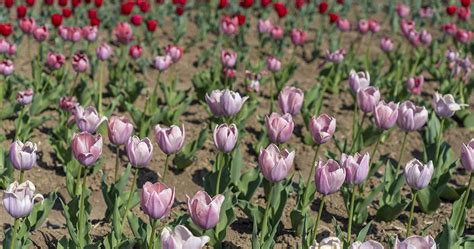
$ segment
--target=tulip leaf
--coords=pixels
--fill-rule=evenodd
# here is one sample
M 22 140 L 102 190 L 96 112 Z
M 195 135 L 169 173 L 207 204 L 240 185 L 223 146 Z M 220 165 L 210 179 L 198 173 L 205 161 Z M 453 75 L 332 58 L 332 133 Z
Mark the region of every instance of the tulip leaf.
M 405 210 L 409 203 L 405 201 L 401 201 L 400 203 L 387 204 L 383 206 L 380 207 L 377 211 L 376 216 L 376 220 L 381 221 L 392 221 L 395 219 Z
M 370 223 L 366 223 L 368 224 L 362 228 L 359 232 L 356 239 L 357 241 L 364 242 L 368 232 L 369 232 L 370 228 L 372 224 L 372 222 L 368 222 Z
M 230 177 L 231 181 L 234 185 L 238 185 L 239 183 L 240 178 L 241 174 L 241 169 L 243 165 L 243 160 L 240 145 L 237 145 L 234 149 L 231 159 L 230 170 Z
M 430 186 L 418 191 L 417 197 L 417 201 L 419 206 L 423 212 L 428 213 L 432 213 L 436 211 L 439 207 L 441 205 L 441 201 L 436 191 Z

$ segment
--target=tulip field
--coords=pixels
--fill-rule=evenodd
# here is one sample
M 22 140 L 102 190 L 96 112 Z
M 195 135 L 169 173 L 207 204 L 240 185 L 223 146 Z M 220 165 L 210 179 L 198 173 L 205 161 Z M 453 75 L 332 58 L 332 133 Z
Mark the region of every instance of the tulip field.
M 472 58 L 474 52 L 472 8 L 471 0 L 392 0 L 371 1 L 335 0 L 0 0 L 0 245 L 6 249 L 41 248 L 131 249 L 136 248 L 191 249 L 202 248 L 391 249 L 474 249 L 474 83 Z

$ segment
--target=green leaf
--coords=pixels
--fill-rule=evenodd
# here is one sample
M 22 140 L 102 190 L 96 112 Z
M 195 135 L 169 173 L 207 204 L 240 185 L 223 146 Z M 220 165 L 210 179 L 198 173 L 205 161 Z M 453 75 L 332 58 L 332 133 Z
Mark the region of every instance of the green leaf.
M 368 224 L 362 228 L 359 232 L 356 239 L 357 241 L 364 242 L 368 232 L 371 226 L 372 222 L 368 222 L 370 223 L 366 223 Z
M 392 221 L 396 219 L 406 208 L 409 204 L 405 201 L 400 202 L 402 203 L 387 204 L 383 206 L 380 207 L 377 211 L 376 216 L 376 220 L 381 221 Z
M 436 211 L 439 207 L 441 203 L 441 201 L 436 191 L 430 186 L 418 191 L 417 197 L 417 201 L 419 206 L 422 210 L 423 212 L 428 213 L 432 213 Z

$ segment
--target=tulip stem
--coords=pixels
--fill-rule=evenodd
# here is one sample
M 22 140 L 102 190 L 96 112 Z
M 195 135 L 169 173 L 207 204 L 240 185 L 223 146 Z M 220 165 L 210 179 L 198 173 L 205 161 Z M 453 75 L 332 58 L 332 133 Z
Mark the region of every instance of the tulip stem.
M 100 116 L 102 116 L 102 103 L 103 85 L 103 74 L 105 63 L 102 63 L 102 66 L 100 62 L 99 63 L 99 88 L 98 105 L 98 111 Z
M 164 168 L 162 181 L 164 184 L 166 177 L 166 176 L 168 169 L 169 155 L 166 155 L 166 158 Z
M 130 201 L 131 201 L 134 191 L 135 191 L 136 181 L 139 169 L 134 169 L 134 175 L 132 181 L 132 183 L 128 198 L 125 208 L 122 220 L 122 229 L 128 212 L 129 210 Z
M 315 165 L 317 158 L 318 153 L 321 146 L 317 146 L 315 150 L 310 172 L 307 179 L 305 189 L 303 196 L 303 207 L 301 208 L 305 208 L 308 205 L 307 200 L 307 196 L 309 192 L 309 186 L 311 182 L 311 178 L 315 176 L 313 176 L 315 168 Z
M 395 176 L 398 176 L 399 170 L 400 172 L 401 160 L 403 159 L 404 149 L 406 144 L 406 140 L 408 135 L 408 131 L 407 133 L 406 131 L 403 139 L 402 146 L 400 151 L 398 160 L 397 165 L 396 172 Z
M 463 208 L 463 212 L 466 212 L 464 211 L 467 204 L 467 202 L 469 198 L 470 190 L 472 183 L 474 179 L 474 173 L 471 173 L 470 176 L 466 191 L 466 193 L 463 199 L 462 208 Z M 458 224 L 460 223 L 463 217 L 463 215 L 459 215 L 457 220 L 456 221 L 454 225 L 455 228 L 459 226 Z
M 416 191 L 412 191 L 415 193 L 413 193 L 411 206 L 409 219 L 406 234 L 406 238 L 410 235 L 410 231 L 411 229 L 413 216 L 415 204 L 417 193 Z
M 266 238 L 264 238 L 268 231 L 268 221 L 271 209 L 271 205 L 273 197 L 273 193 L 274 189 L 273 183 L 270 183 L 270 194 L 268 197 L 265 210 L 263 219 L 262 224 L 261 234 L 260 239 L 260 243 L 262 246 Z M 275 229 L 277 228 L 272 228 Z
M 317 240 L 316 239 L 318 227 L 320 221 L 321 215 L 322 214 L 325 202 L 325 195 L 323 195 L 321 199 L 320 205 L 317 217 L 314 228 L 313 229 L 313 239 L 311 241 Z
M 83 178 L 82 187 L 82 192 L 80 197 L 79 216 L 79 222 L 78 239 L 82 245 L 82 241 L 84 241 L 81 237 L 82 232 L 84 224 L 83 218 L 84 220 L 84 206 L 85 196 L 85 192 L 87 181 L 86 182 L 87 176 L 87 174 L 85 174 Z M 80 245 L 81 248 L 84 246 Z
M 383 132 L 379 134 L 377 140 L 376 139 L 376 144 L 374 146 L 371 155 L 370 153 L 369 168 L 370 168 L 373 161 L 377 152 L 377 149 L 383 136 L 384 132 L 382 131 Z
M 272 79 L 273 79 L 271 83 L 270 84 L 270 96 L 271 100 L 270 107 L 270 113 L 269 113 L 270 115 L 273 111 L 274 107 L 274 94 L 273 92 L 274 84 L 276 89 L 276 82 L 275 73 L 272 73 Z
M 434 158 L 433 158 L 435 162 L 435 167 L 437 167 L 439 163 L 439 156 L 441 144 L 441 141 L 443 133 L 445 119 L 443 118 L 442 117 L 440 125 L 440 129 L 437 137 L 436 138 L 436 148 Z
M 155 248 L 154 247 L 154 243 L 156 231 L 155 232 L 156 228 L 157 220 L 155 220 L 151 218 L 150 217 L 150 221 L 152 228 L 151 235 L 149 243 L 149 249 Z
M 353 190 L 351 196 L 350 210 L 349 217 L 348 229 L 347 234 L 347 243 L 350 244 L 351 238 L 351 231 L 353 219 L 354 210 L 355 196 L 357 192 L 357 189 L 354 185 Z
M 120 149 L 119 145 L 116 145 L 116 154 L 115 152 L 116 156 L 115 168 L 114 177 L 114 182 L 117 182 L 119 168 L 120 158 L 119 152 L 120 154 Z
M 77 192 L 79 191 L 80 181 L 82 173 L 82 168 L 80 165 L 79 170 L 77 174 L 75 185 L 75 189 L 74 194 L 76 195 L 80 194 Z
M 357 131 L 356 135 L 351 147 L 351 153 L 354 153 L 355 145 L 359 139 L 359 137 L 360 137 L 363 126 L 365 120 L 367 115 L 365 114 L 367 113 L 364 113 L 360 124 Z
M 19 182 L 20 184 L 23 183 L 24 179 L 24 170 L 22 170 L 20 171 L 20 175 Z
M 219 194 L 220 192 L 220 184 L 222 172 L 223 171 L 221 165 L 222 160 L 220 160 L 222 154 L 219 152 L 216 157 L 216 163 L 218 174 L 216 186 L 216 194 Z
M 18 227 L 19 227 L 19 218 L 15 218 L 14 225 L 12 233 L 12 238 L 10 246 L 10 249 L 14 249 L 15 247 L 16 240 Z

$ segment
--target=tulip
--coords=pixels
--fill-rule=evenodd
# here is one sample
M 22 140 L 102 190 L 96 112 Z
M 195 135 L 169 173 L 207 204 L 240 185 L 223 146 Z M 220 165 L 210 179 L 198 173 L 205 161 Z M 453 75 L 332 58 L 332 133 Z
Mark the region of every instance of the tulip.
M 420 236 L 410 236 L 403 241 L 401 243 L 397 237 L 395 241 L 394 249 L 409 249 L 413 248 L 420 249 L 436 249 L 437 247 L 435 240 L 430 236 L 429 235 L 424 237 Z
M 307 34 L 307 33 L 301 30 L 296 29 L 292 29 L 291 34 L 290 33 L 292 43 L 296 46 L 300 46 L 303 45 L 306 40 Z
M 336 127 L 336 119 L 327 115 L 328 114 L 322 114 L 316 118 L 315 116 L 311 118 L 310 122 L 309 123 L 309 129 L 314 142 L 315 142 L 320 145 L 328 142 L 332 137 L 335 131 Z
M 33 166 L 36 162 L 36 155 L 37 145 L 29 141 L 28 140 L 25 144 L 18 140 L 11 144 L 9 154 L 11 163 L 15 169 L 23 171 L 32 169 Z
M 228 67 L 231 68 L 235 66 L 237 59 L 237 53 L 232 51 L 221 50 L 221 62 L 224 67 Z
M 219 194 L 212 198 L 204 191 L 198 191 L 191 199 L 187 195 L 188 203 L 188 210 L 192 219 L 193 223 L 197 225 L 203 229 L 207 230 L 215 227 L 219 221 L 220 214 L 220 210 L 225 198 L 223 195 Z
M 163 152 L 168 155 L 174 154 L 180 151 L 184 145 L 185 137 L 185 132 L 184 125 L 179 126 L 173 125 L 168 128 L 164 127 L 160 127 L 160 125 L 155 125 L 155 135 L 157 143 Z
M 407 132 L 412 131 L 418 130 L 424 126 L 428 119 L 428 114 L 427 110 L 423 107 L 416 106 L 410 101 L 405 101 L 399 106 L 398 111 L 397 125 L 403 130 Z
M 416 190 L 420 190 L 428 186 L 429 184 L 434 170 L 432 161 L 430 161 L 426 164 L 422 164 L 419 160 L 413 159 L 406 164 L 405 171 L 405 178 L 407 183 L 411 188 Z
M 128 23 L 124 22 L 119 22 L 115 28 L 114 27 L 113 33 L 119 43 L 126 44 L 133 40 L 133 31 L 131 27 Z M 133 7 L 133 2 L 132 5 Z
M 246 71 L 246 78 L 249 82 L 249 84 L 247 86 L 247 91 L 250 92 L 259 92 L 260 88 L 260 81 L 262 76 L 261 73 L 251 73 L 250 71 Z
M 387 37 L 383 37 L 380 42 L 380 46 L 381 50 L 387 53 L 393 50 L 394 46 L 394 45 L 391 39 Z
M 129 55 L 134 59 L 139 59 L 137 58 L 141 57 L 143 50 L 141 46 L 139 45 L 134 45 L 130 47 L 129 51 Z
M 276 57 L 270 56 L 267 59 L 266 63 L 268 70 L 272 72 L 276 72 L 280 71 L 281 67 L 281 62 Z
M 397 14 L 401 17 L 407 17 L 410 13 L 410 7 L 404 4 L 400 3 L 398 5 L 397 3 L 396 10 Z
M 168 55 L 164 55 L 166 56 L 156 56 L 153 60 L 153 67 L 161 72 L 165 71 L 166 70 L 170 67 L 173 62 L 170 56 Z
M 375 20 L 371 19 L 370 18 L 368 22 L 369 24 L 369 28 L 372 33 L 376 33 L 380 31 L 380 24 Z
M 205 244 L 209 242 L 210 238 L 206 235 L 199 237 L 194 236 L 185 226 L 181 225 L 177 225 L 173 231 L 168 227 L 164 228 L 161 234 L 161 247 L 164 249 L 197 249 L 204 248 Z
M 424 85 L 424 79 L 423 75 L 419 75 L 421 76 L 412 77 L 407 80 L 406 85 L 407 88 L 410 93 L 417 95 L 421 94 L 423 83 Z
M 72 66 L 75 72 L 80 73 L 87 71 L 89 67 L 89 61 L 87 55 L 81 52 L 77 52 L 73 57 Z
M 363 89 L 360 89 L 357 93 L 357 102 L 360 109 L 365 113 L 372 113 L 375 107 L 379 102 L 380 98 L 380 93 L 378 89 L 374 87 L 367 87 Z
M 147 20 L 146 23 L 147 30 L 150 32 L 154 32 L 156 30 L 158 23 L 158 21 L 156 20 Z
M 61 54 L 53 52 L 48 52 L 46 65 L 52 70 L 57 70 L 59 69 L 64 65 L 65 61 L 65 56 Z
M 7 53 L 9 49 L 10 45 L 10 44 L 7 40 L 3 39 L 0 39 L 0 53 Z
M 62 39 L 66 41 L 77 42 L 82 38 L 82 29 L 75 27 L 65 27 L 61 26 L 58 28 L 58 32 Z
M 112 49 L 107 43 L 103 42 L 97 47 L 96 52 L 97 58 L 102 61 L 104 61 L 110 58 L 112 54 Z
M 316 190 L 320 193 L 324 195 L 328 195 L 337 192 L 343 184 L 346 177 L 346 172 L 345 168 L 341 167 L 335 160 L 330 159 L 325 163 L 321 162 L 323 161 L 318 161 L 316 168 L 315 180 Z
M 11 23 L 3 23 L 5 24 L 0 24 L 0 34 L 4 36 L 5 37 L 7 37 L 11 35 L 13 31 L 13 27 Z
M 78 134 L 74 134 L 72 141 L 72 149 L 74 157 L 84 166 L 86 167 L 90 166 L 96 162 L 102 153 L 102 147 L 103 143 L 101 134 L 95 136 L 85 131 Z
M 453 5 L 449 5 L 451 6 L 447 6 L 446 11 L 448 15 L 452 16 L 456 13 L 457 7 Z
M 46 25 L 42 25 L 44 26 L 38 26 L 34 29 L 32 33 L 35 40 L 39 42 L 42 42 L 49 38 L 49 34 L 48 29 Z
M 142 20 L 143 20 L 141 16 L 137 14 L 138 15 L 134 15 L 130 18 L 130 22 L 135 26 L 140 26 L 142 22 Z
M 390 129 L 395 123 L 397 121 L 398 115 L 398 108 L 399 104 L 397 103 L 392 102 L 386 103 L 382 101 L 378 103 L 374 109 L 374 116 L 375 124 L 379 129 L 386 130 Z
M 238 33 L 238 29 L 239 25 L 238 17 L 235 16 L 235 17 L 224 16 L 220 23 L 220 29 L 225 35 L 232 36 L 236 35 Z
M 420 34 L 420 40 L 422 43 L 426 45 L 430 45 L 432 40 L 432 36 L 431 35 L 428 31 L 424 30 L 422 30 Z
M 369 30 L 369 24 L 367 20 L 360 20 L 358 23 L 358 31 L 363 34 L 367 33 Z
M 213 90 L 210 95 L 206 94 L 205 98 L 208 105 L 214 115 L 219 116 L 233 116 L 238 113 L 241 109 L 243 105 L 248 98 L 249 97 L 241 97 L 239 93 L 231 91 L 226 89 L 227 90 Z
M 280 144 L 284 143 L 289 140 L 293 132 L 294 128 L 294 123 L 291 115 L 287 113 L 288 114 L 281 115 L 275 112 L 273 112 L 270 116 L 266 115 L 266 121 L 265 126 L 266 126 L 270 141 L 274 143 Z
M 353 156 L 343 153 L 341 156 L 341 161 L 340 163 L 346 172 L 345 182 L 349 184 L 359 184 L 365 181 L 368 175 L 369 171 L 369 165 L 370 157 L 368 153 L 366 153 L 363 155 L 357 153 Z
M 298 88 L 294 87 L 285 87 L 280 93 L 278 97 L 278 102 L 280 109 L 284 114 L 288 113 L 294 116 L 300 113 L 304 98 L 304 94 L 302 90 Z
M 343 247 L 343 243 L 336 237 L 329 237 L 324 239 L 319 243 L 315 240 L 309 249 L 342 249 Z
M 329 6 L 328 6 L 327 2 L 323 2 L 325 1 L 321 2 L 318 6 L 318 10 L 320 14 L 324 14 L 327 10 Z
M 127 155 L 132 166 L 139 168 L 147 167 L 152 157 L 153 146 L 149 138 L 145 138 L 141 140 L 136 136 L 132 136 L 134 137 L 130 137 L 126 146 Z
M 443 118 L 447 118 L 452 117 L 455 113 L 455 112 L 460 110 L 461 109 L 461 105 L 455 102 L 454 97 L 450 94 L 442 95 L 437 92 L 435 92 L 432 103 L 433 107 L 433 108 L 438 115 Z
M 289 172 L 292 167 L 295 155 L 294 151 L 290 152 L 286 149 L 281 151 L 275 144 L 271 144 L 265 149 L 261 149 L 258 159 L 259 166 L 261 171 L 263 175 L 268 181 L 273 182 L 278 182 L 286 178 Z
M 20 184 L 16 181 L 11 183 L 8 187 L 4 192 L 3 199 L 3 205 L 5 209 L 9 215 L 16 219 L 28 216 L 32 212 L 34 205 L 35 199 L 39 199 L 43 202 L 44 197 L 40 194 L 35 194 L 35 187 L 33 183 L 29 181 L 24 182 Z
M 27 10 L 26 6 L 22 5 L 19 5 L 16 10 L 17 12 L 17 17 L 18 19 L 22 19 L 25 18 L 27 11 Z
M 362 243 L 362 242 L 357 241 L 351 244 L 349 248 L 350 249 L 384 249 L 383 245 L 376 241 L 372 240 L 368 240 L 368 241 Z
M 63 8 L 62 11 L 62 15 L 66 18 L 68 18 L 72 16 L 72 10 L 69 8 Z
M 53 25 L 53 26 L 57 27 L 61 26 L 63 19 L 62 21 L 62 17 L 59 13 L 55 13 L 51 15 L 51 22 Z
M 168 45 L 165 49 L 166 54 L 171 57 L 171 58 L 173 62 L 174 63 L 178 62 L 181 58 L 182 57 L 184 52 L 183 48 L 179 47 L 175 45 Z
M 350 23 L 347 19 L 343 19 L 339 18 L 337 21 L 337 27 L 338 27 L 340 31 L 345 32 L 349 31 L 350 29 Z
M 169 215 L 174 202 L 175 196 L 175 189 L 167 187 L 165 184 L 158 182 L 154 184 L 150 182 L 146 182 L 143 186 L 141 193 L 140 204 L 141 208 L 150 218 L 155 219 L 160 219 Z
M 23 18 L 19 20 L 19 26 L 23 33 L 27 34 L 31 34 L 36 27 L 36 23 L 34 19 L 30 17 L 26 18 Z
M 346 52 L 344 49 L 339 49 L 333 52 L 330 52 L 328 49 L 326 52 L 326 60 L 335 63 L 341 63 L 344 59 Z
M 460 8 L 459 9 L 458 14 L 458 18 L 461 20 L 466 22 L 469 21 L 471 13 L 471 12 L 470 8 L 462 7 Z
M 362 72 L 356 72 L 355 70 L 351 70 L 350 72 L 349 79 L 349 86 L 353 93 L 358 94 L 356 93 L 360 90 L 358 89 L 363 89 L 369 86 L 370 84 L 370 77 L 369 72 L 365 71 L 366 72 L 360 71 Z
M 125 117 L 112 116 L 109 120 L 108 125 L 108 133 L 109 139 L 113 145 L 123 145 L 127 143 L 133 132 L 133 124 Z
M 286 16 L 288 12 L 288 10 L 285 5 L 284 3 L 280 2 L 276 2 L 274 5 L 274 9 L 276 12 L 279 18 L 282 18 Z
M 19 104 L 23 105 L 27 105 L 31 103 L 32 102 L 34 93 L 32 89 L 30 88 L 24 91 L 19 91 L 16 96 L 16 99 Z
M 421 38 L 420 33 L 415 30 L 410 30 L 406 36 L 407 36 L 407 38 L 411 44 L 412 45 L 415 47 L 419 45 L 421 41 Z
M 443 24 L 442 26 L 442 30 L 443 30 L 445 34 L 450 35 L 455 35 L 457 32 L 457 27 L 455 23 L 446 23 L 448 24 Z
M 95 107 L 90 106 L 85 109 L 81 106 L 77 105 L 75 109 L 74 114 L 76 122 L 78 128 L 81 132 L 84 131 L 91 133 L 95 133 L 98 128 L 101 124 L 102 122 L 106 121 L 106 117 L 100 117 Z
M 88 41 L 91 42 L 95 41 L 97 37 L 97 34 L 98 30 L 96 26 L 84 26 L 86 27 L 82 28 L 82 37 Z
M 464 30 L 462 29 L 458 29 L 456 32 L 456 39 L 460 42 L 464 44 L 465 44 L 469 43 L 473 36 L 473 32 Z
M 72 96 L 64 96 L 60 98 L 59 103 L 59 107 L 63 110 L 70 113 L 73 113 L 76 108 L 76 107 L 78 104 L 76 97 Z
M 278 26 L 273 26 L 271 29 L 270 34 L 271 38 L 275 40 L 279 40 L 283 39 L 284 33 L 284 29 L 282 27 Z
M 474 170 L 474 139 L 472 139 L 468 142 L 470 143 L 464 144 L 463 142 L 461 149 L 461 162 L 464 168 L 469 172 L 473 172 Z
M 400 22 L 400 26 L 402 33 L 406 36 L 408 35 L 410 31 L 414 30 L 415 26 L 415 23 L 412 21 L 410 21 L 403 19 Z
M 267 20 L 260 19 L 258 22 L 258 32 L 261 33 L 268 33 L 272 30 L 273 26 L 270 19 L 265 19 Z
M 213 135 L 214 141 L 214 143 L 218 150 L 222 152 L 227 153 L 231 152 L 235 146 L 238 136 L 238 130 L 235 124 L 228 125 L 226 124 L 222 124 L 220 125 L 215 127 Z

